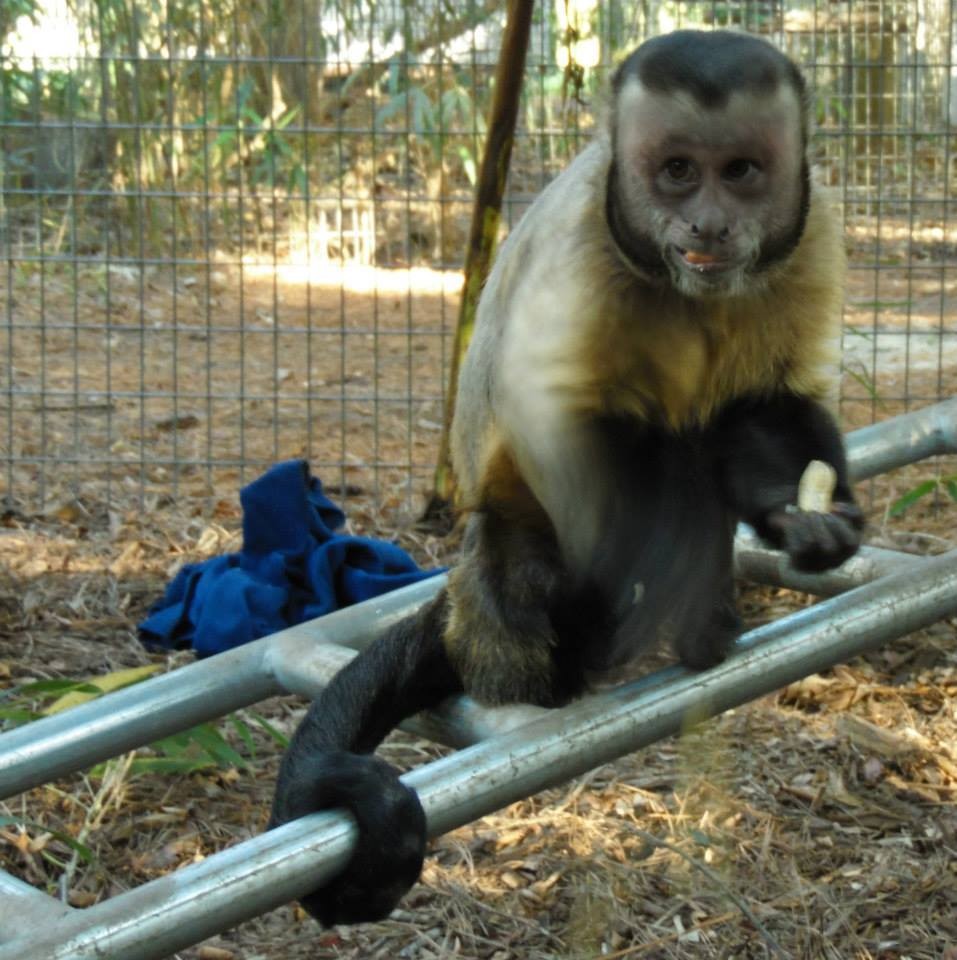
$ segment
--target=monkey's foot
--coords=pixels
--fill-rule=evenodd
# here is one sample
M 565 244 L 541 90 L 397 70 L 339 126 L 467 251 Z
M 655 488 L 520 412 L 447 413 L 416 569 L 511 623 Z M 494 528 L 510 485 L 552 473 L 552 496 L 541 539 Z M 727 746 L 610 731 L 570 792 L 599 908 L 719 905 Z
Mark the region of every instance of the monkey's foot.
M 676 639 L 675 646 L 681 662 L 690 669 L 703 670 L 716 665 L 725 659 L 743 628 L 742 622 L 731 600 L 715 609 L 709 623 L 701 635 L 690 640 L 680 637 Z

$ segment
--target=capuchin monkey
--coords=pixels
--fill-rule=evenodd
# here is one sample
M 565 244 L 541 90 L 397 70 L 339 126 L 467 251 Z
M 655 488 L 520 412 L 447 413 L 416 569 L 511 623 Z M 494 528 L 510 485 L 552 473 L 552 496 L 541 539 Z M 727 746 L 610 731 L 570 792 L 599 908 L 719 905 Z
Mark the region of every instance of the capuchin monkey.
M 562 704 L 651 644 L 667 638 L 687 667 L 703 669 L 722 660 L 739 631 L 732 586 L 732 533 L 742 519 L 802 570 L 820 571 L 842 563 L 859 547 L 862 518 L 851 491 L 841 437 L 827 408 L 843 294 L 844 258 L 839 220 L 809 176 L 806 86 L 796 65 L 765 41 L 739 33 L 680 31 L 641 44 L 616 70 L 605 130 L 539 197 L 503 245 L 481 298 L 475 332 L 462 370 L 453 431 L 453 454 L 466 524 L 461 558 L 435 601 L 387 632 L 341 671 L 308 711 L 281 764 L 271 826 L 320 809 L 344 805 L 358 821 L 359 841 L 345 870 L 302 902 L 325 925 L 383 919 L 419 875 L 425 848 L 425 819 L 418 798 L 373 751 L 401 720 L 461 690 L 485 704 Z M 796 508 L 799 478 L 812 459 L 832 464 L 838 477 L 829 513 Z

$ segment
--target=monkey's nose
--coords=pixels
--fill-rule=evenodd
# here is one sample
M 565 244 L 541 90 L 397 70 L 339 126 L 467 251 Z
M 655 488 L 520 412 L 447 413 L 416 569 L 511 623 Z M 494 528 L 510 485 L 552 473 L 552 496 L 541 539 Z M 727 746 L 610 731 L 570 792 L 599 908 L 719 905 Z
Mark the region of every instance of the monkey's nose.
M 720 227 L 712 226 L 705 221 L 702 225 L 696 222 L 692 223 L 690 229 L 692 236 L 701 239 L 709 239 L 713 238 L 719 242 L 726 242 L 730 235 L 730 229 L 726 224 Z

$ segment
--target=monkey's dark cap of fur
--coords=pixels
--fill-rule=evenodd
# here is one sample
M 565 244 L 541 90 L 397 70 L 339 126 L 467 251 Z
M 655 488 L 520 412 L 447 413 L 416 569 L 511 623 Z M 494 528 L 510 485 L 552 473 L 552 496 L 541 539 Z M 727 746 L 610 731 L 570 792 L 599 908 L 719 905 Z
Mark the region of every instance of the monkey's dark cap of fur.
M 687 90 L 705 107 L 711 108 L 724 106 L 732 92 L 746 90 L 760 95 L 773 93 L 783 83 L 794 89 L 803 104 L 806 100 L 805 83 L 799 70 L 789 58 L 765 40 L 747 34 L 730 31 L 681 30 L 650 39 L 637 48 L 618 68 L 613 79 L 613 88 L 616 94 L 628 78 L 635 77 L 647 88 L 663 92 L 679 89 Z

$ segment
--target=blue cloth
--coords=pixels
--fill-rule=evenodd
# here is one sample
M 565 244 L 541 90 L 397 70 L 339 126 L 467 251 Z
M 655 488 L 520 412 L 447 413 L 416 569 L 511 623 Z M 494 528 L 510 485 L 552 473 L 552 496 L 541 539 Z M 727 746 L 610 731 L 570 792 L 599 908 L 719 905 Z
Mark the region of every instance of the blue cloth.
M 343 511 L 324 496 L 319 479 L 311 476 L 306 462 L 298 460 L 279 463 L 240 491 L 243 514 L 243 546 L 240 552 L 184 566 L 138 628 L 145 645 L 169 648 L 194 648 L 199 656 L 214 654 L 343 607 L 435 575 L 439 570 L 422 571 L 405 551 L 389 542 L 336 533 L 346 520 Z

